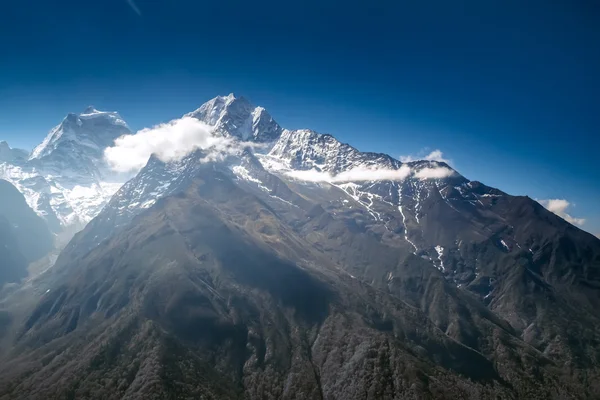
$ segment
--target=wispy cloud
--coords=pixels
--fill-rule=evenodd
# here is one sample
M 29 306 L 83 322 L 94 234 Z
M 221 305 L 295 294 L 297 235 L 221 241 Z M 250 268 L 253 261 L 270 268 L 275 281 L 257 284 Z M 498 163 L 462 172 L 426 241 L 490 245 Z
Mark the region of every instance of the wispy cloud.
M 335 183 L 354 182 L 377 181 L 381 180 L 396 181 L 401 181 L 412 176 L 418 179 L 442 179 L 454 175 L 454 171 L 448 168 L 444 167 L 424 168 L 416 171 L 403 164 L 399 170 L 391 169 L 360 167 L 351 169 L 337 174 L 332 174 L 315 170 L 293 171 L 289 171 L 285 174 L 292 178 L 304 181 L 313 182 L 324 182 Z
M 536 200 L 547 209 L 552 212 L 564 219 L 568 222 L 574 225 L 582 226 L 587 221 L 583 218 L 576 218 L 567 213 L 567 209 L 571 206 L 570 202 L 564 199 L 545 199 L 541 200 Z
M 437 167 L 433 168 L 424 168 L 416 172 L 415 172 L 414 176 L 419 179 L 440 179 L 448 177 L 454 175 L 454 171 L 448 168 L 444 167 Z
M 134 12 L 140 16 L 142 15 L 141 11 L 137 5 L 134 0 L 126 0 L 127 4 L 131 7 Z
M 332 183 L 355 182 L 382 180 L 400 181 L 406 179 L 411 173 L 411 168 L 404 164 L 399 170 L 362 167 L 354 168 L 336 175 L 325 172 L 321 172 L 316 170 L 298 171 L 290 171 L 286 174 L 293 178 L 305 181 L 314 182 L 327 182 Z
M 443 162 L 450 165 L 453 164 L 451 160 L 444 158 L 442 150 L 437 149 L 430 152 L 431 153 L 426 153 L 426 150 L 423 150 L 416 155 L 407 155 L 399 157 L 400 161 L 404 162 L 404 163 L 416 161 L 420 160 L 433 161 Z
M 115 140 L 114 146 L 107 148 L 104 153 L 105 159 L 113 170 L 120 172 L 135 172 L 139 170 L 145 165 L 152 154 L 156 155 L 159 159 L 165 162 L 178 160 L 195 150 L 201 149 L 206 151 L 205 161 L 218 161 L 241 150 L 249 144 L 243 142 L 239 142 L 231 138 L 212 134 L 212 127 L 194 118 L 186 117 L 142 130 L 133 135 L 125 135 Z

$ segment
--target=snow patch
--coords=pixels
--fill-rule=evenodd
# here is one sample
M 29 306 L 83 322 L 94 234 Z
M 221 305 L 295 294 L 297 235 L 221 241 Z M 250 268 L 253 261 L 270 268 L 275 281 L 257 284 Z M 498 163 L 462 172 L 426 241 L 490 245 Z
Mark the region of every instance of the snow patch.
M 440 271 L 445 272 L 444 262 L 443 262 L 442 258 L 444 249 L 442 246 L 438 245 L 434 247 L 438 255 L 438 259 L 440 264 L 438 269 L 440 269 Z
M 415 250 L 413 253 L 415 255 L 418 250 L 417 246 L 410 240 L 408 236 L 409 236 L 408 228 L 406 224 L 406 217 L 403 211 L 402 202 L 402 186 L 398 184 L 398 209 L 401 214 L 404 227 L 404 237 L 407 242 L 413 246 Z

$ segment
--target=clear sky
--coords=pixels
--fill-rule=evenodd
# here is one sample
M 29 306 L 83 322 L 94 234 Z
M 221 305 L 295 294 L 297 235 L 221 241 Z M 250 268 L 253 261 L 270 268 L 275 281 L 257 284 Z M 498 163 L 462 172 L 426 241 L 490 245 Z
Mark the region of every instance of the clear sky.
M 362 150 L 386 152 L 394 156 L 423 154 L 439 148 L 461 174 L 514 194 L 525 194 L 538 199 L 567 199 L 571 204 L 567 212 L 586 221 L 582 228 L 600 234 L 600 3 L 594 0 L 380 1 L 270 1 L 134 0 L 72 1 L 20 0 L 0 4 L 0 137 L 14 146 L 31 149 L 69 112 L 80 112 L 90 103 L 100 109 L 117 110 L 135 130 L 180 116 L 219 94 L 237 93 L 268 109 L 277 121 L 286 128 L 309 128 L 336 136 Z

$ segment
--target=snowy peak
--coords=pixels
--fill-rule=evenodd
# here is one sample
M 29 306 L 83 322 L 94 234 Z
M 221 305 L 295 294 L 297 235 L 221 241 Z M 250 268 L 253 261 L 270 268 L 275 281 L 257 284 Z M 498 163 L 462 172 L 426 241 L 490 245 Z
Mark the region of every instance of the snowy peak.
M 42 143 L 34 149 L 29 159 L 32 160 L 37 160 L 45 158 L 49 156 L 53 153 L 62 149 L 78 150 L 87 151 L 101 158 L 101 152 L 113 143 L 115 139 L 123 135 L 131 133 L 126 123 L 117 112 L 112 112 L 100 111 L 90 106 L 80 115 L 69 113 L 59 125 L 52 129 Z
M 365 167 L 375 167 L 393 169 L 398 169 L 402 163 L 385 154 L 361 152 L 355 148 L 339 141 L 330 135 L 317 133 L 311 130 L 284 130 L 280 138 L 271 150 L 269 156 L 278 158 L 285 162 L 290 169 L 305 170 L 314 169 L 335 174 L 354 168 Z
M 284 130 L 279 139 L 273 146 L 267 156 L 270 160 L 277 159 L 288 169 L 295 170 L 314 170 L 335 175 L 355 169 L 361 170 L 398 170 L 403 167 L 411 172 L 411 177 L 418 179 L 439 179 L 453 177 L 463 179 L 458 173 L 445 163 L 431 160 L 422 160 L 404 163 L 386 154 L 380 153 L 362 152 L 328 134 L 321 134 L 311 130 L 301 129 L 303 130 Z M 374 175 L 374 180 L 378 180 Z
M 278 139 L 281 134 L 282 129 L 264 108 L 254 106 L 245 97 L 236 97 L 233 93 L 226 96 L 219 96 L 212 99 L 204 104 L 198 109 L 185 115 L 200 120 L 213 127 L 218 134 L 233 136 L 245 141 L 263 142 L 272 142 Z
M 80 114 L 69 113 L 58 126 L 52 129 L 41 144 L 36 147 L 29 157 L 25 156 L 21 162 L 0 163 L 0 177 L 9 181 L 24 194 L 30 207 L 46 220 L 55 232 L 80 229 L 99 213 L 110 197 L 118 190 L 124 180 L 109 169 L 104 159 L 104 150 L 113 144 L 115 139 L 131 133 L 127 125 L 117 112 L 98 111 L 95 107 L 88 107 Z M 0 154 L 5 147 L 0 144 Z

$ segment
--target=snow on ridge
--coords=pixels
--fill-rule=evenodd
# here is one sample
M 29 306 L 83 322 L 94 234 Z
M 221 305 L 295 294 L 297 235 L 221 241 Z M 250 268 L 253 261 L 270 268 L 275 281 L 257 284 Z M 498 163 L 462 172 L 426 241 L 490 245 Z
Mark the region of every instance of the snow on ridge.
M 118 112 L 114 111 L 100 111 L 96 109 L 88 110 L 78 116 L 80 119 L 85 120 L 104 117 L 110 119 L 113 124 L 120 125 L 128 128 L 127 123 L 123 119 Z
M 445 248 L 439 245 L 437 245 L 436 244 L 435 249 L 438 255 L 438 259 L 440 263 L 439 269 L 443 272 L 445 271 L 445 268 L 444 263 L 442 259 L 444 249 Z
M 34 171 L 7 164 L 0 164 L 0 178 L 7 180 L 16 187 L 24 196 L 29 206 L 39 215 L 44 218 L 55 218 L 64 227 L 76 224 L 86 224 L 97 215 L 113 194 L 117 192 L 121 184 L 112 182 L 96 182 L 85 184 L 61 182 L 51 176 L 43 176 Z

